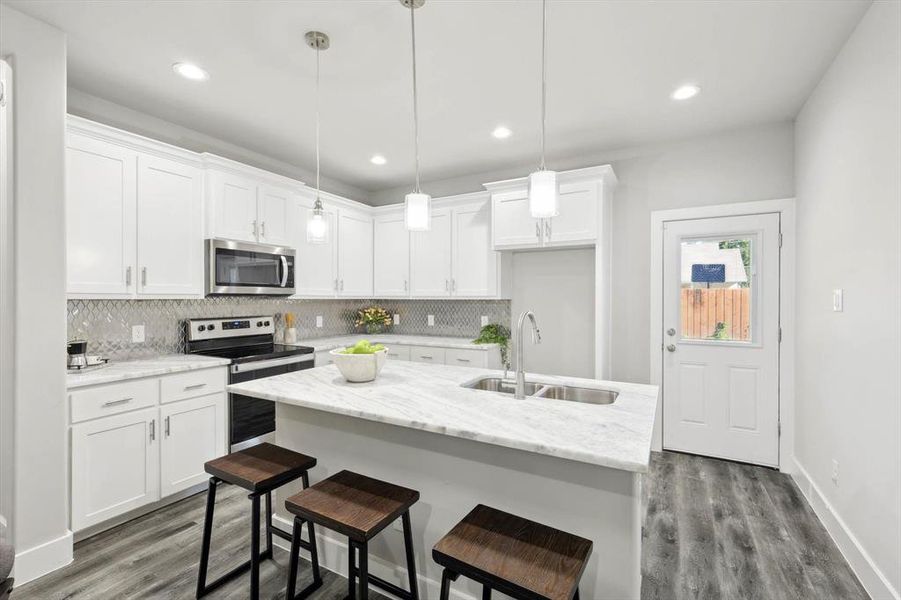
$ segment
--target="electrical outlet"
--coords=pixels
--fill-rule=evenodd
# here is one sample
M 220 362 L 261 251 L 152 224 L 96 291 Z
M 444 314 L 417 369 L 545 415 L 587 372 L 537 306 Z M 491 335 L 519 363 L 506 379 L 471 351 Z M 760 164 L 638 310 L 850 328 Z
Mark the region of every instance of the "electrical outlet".
M 489 323 L 489 317 L 484 315 L 480 318 L 481 327 L 486 327 Z
M 833 289 L 833 312 L 843 312 L 843 289 Z
M 393 325 L 399 325 L 400 323 L 400 315 L 398 314 L 394 314 L 393 317 Z
M 145 340 L 145 328 L 143 324 L 141 325 L 136 325 L 132 326 L 132 343 L 143 343 Z
M 432 328 L 435 324 L 435 319 L 434 315 L 428 315 L 427 318 L 427 325 Z
M 833 459 L 832 462 L 832 469 L 831 478 L 834 485 L 838 485 L 839 473 L 839 464 L 837 460 Z
M 322 328 L 323 326 L 323 317 L 321 316 L 316 316 L 316 327 L 318 328 Z

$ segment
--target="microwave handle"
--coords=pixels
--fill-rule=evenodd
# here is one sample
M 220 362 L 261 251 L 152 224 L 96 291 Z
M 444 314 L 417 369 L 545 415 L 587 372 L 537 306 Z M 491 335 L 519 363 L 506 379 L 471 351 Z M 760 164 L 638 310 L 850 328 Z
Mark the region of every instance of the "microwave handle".
M 282 275 L 280 287 L 286 287 L 288 278 L 288 262 L 286 256 L 280 256 L 282 267 Z

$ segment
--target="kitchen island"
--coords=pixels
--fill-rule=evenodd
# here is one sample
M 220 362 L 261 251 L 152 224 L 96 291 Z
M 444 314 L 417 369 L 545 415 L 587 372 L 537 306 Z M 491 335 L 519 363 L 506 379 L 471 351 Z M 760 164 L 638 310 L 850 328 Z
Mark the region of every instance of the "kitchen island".
M 656 386 L 534 375 L 528 381 L 617 391 L 616 401 L 605 405 L 532 397 L 517 401 L 509 394 L 463 387 L 477 379 L 501 375 L 493 370 L 389 361 L 376 381 L 360 384 L 346 383 L 334 365 L 229 386 L 230 391 L 277 402 L 275 443 L 319 458 L 319 465 L 310 473 L 313 483 L 345 468 L 421 491 L 421 499 L 411 510 L 419 575 L 426 598 L 436 597 L 441 570 L 431 560 L 431 546 L 476 504 L 482 503 L 586 537 L 594 542 L 594 551 L 582 581 L 583 599 L 640 597 L 641 475 L 647 471 L 658 392 Z M 370 544 L 372 573 L 402 585 L 405 578 L 401 530 L 390 527 Z M 320 559 L 328 569 L 346 574 L 346 548 L 344 539 L 320 529 Z M 286 485 L 278 494 L 279 519 L 285 528 L 289 522 L 282 508 L 285 498 L 300 488 Z M 458 597 L 480 597 L 478 587 L 460 580 L 454 587 Z

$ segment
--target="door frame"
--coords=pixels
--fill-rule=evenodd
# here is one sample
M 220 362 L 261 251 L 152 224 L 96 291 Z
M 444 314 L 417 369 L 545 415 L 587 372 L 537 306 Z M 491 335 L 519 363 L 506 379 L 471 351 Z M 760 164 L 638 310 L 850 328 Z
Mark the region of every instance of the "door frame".
M 779 471 L 793 472 L 795 382 L 795 345 L 796 243 L 795 198 L 779 199 L 653 211 L 650 216 L 651 250 L 650 279 L 650 324 L 649 347 L 651 384 L 660 386 L 651 450 L 662 451 L 663 377 L 663 267 L 664 253 L 663 226 L 665 222 L 773 213 L 779 213 L 781 231 L 779 319 L 782 335 L 779 351 Z

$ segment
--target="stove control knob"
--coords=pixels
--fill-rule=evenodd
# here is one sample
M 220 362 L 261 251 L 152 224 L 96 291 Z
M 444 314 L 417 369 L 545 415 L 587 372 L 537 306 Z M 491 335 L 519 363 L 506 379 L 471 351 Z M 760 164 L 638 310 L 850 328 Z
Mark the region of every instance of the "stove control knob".
M 270 321 L 266 320 L 268 321 L 265 321 L 264 325 L 268 327 L 269 325 L 270 327 Z
M 263 322 L 262 321 L 258 321 L 256 324 L 257 327 L 261 327 L 263 326 Z
M 207 326 L 207 329 L 211 331 L 215 329 L 215 325 L 213 324 L 211 324 Z
M 202 325 L 199 325 L 198 327 L 198 331 L 202 332 L 206 330 L 206 326 Z

